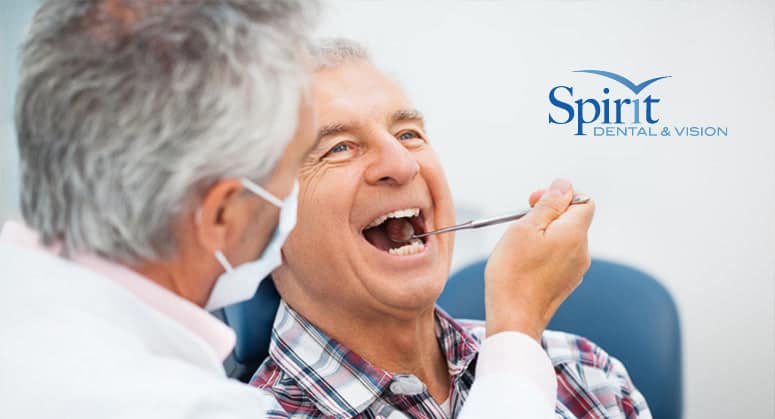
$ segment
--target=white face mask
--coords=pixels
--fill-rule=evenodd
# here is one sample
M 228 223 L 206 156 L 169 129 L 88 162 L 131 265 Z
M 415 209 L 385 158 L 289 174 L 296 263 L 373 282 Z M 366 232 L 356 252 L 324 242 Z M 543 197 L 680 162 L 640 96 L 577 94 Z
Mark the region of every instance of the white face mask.
M 296 224 L 299 182 L 294 183 L 293 189 L 286 199 L 282 201 L 261 187 L 246 179 L 241 180 L 244 187 L 281 209 L 278 224 L 268 244 L 257 260 L 234 267 L 228 261 L 220 250 L 215 252 L 215 256 L 226 271 L 217 279 L 212 292 L 205 307 L 206 310 L 210 311 L 253 298 L 262 280 L 266 277 L 276 268 L 282 264 L 282 256 L 281 249 L 286 239 Z

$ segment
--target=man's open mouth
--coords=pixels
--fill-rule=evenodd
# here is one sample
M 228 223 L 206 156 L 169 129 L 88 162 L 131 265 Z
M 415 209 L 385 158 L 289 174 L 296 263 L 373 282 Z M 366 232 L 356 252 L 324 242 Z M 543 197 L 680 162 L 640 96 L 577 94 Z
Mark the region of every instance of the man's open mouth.
M 405 256 L 421 253 L 425 246 L 425 239 L 411 238 L 415 234 L 423 234 L 426 230 L 424 216 L 419 208 L 409 208 L 395 211 L 379 216 L 368 225 L 362 232 L 367 241 L 375 247 L 392 255 Z

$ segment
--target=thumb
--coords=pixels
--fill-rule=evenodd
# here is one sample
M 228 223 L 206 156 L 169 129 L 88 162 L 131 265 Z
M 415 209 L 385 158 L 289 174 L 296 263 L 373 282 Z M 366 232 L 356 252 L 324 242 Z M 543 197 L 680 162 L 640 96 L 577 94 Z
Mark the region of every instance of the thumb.
M 534 207 L 524 218 L 525 222 L 536 227 L 541 230 L 545 230 L 549 225 L 553 221 L 566 211 L 573 197 L 571 183 L 564 179 L 557 179 L 551 185 L 543 194 Z
M 531 208 L 534 207 L 541 197 L 545 192 L 545 190 L 544 189 L 540 189 L 536 191 L 535 191 L 529 196 L 529 200 L 528 201 Z

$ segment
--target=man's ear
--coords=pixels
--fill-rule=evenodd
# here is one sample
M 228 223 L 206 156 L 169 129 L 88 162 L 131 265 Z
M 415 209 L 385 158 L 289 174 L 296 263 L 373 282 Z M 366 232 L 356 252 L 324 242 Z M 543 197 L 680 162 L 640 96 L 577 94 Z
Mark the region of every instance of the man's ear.
M 246 204 L 246 200 L 241 199 L 243 188 L 240 179 L 225 179 L 217 182 L 205 192 L 196 216 L 196 235 L 202 247 L 211 253 L 216 251 L 225 249 L 230 242 L 238 239 L 246 224 L 249 219 L 249 209 Z

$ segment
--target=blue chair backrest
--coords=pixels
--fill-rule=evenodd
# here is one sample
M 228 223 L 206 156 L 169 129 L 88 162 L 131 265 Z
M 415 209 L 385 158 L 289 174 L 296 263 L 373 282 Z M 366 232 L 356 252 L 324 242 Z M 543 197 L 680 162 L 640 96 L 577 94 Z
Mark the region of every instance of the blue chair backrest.
M 226 307 L 221 311 L 214 313 L 235 331 L 237 338 L 234 351 L 224 365 L 229 376 L 247 382 L 258 367 L 267 357 L 274 319 L 279 305 L 280 298 L 270 276 L 262 281 L 253 299 Z
M 550 329 L 564 331 L 586 337 L 623 362 L 636 386 L 646 398 L 654 418 L 663 419 L 680 419 L 682 414 L 682 367 L 680 325 L 676 307 L 668 291 L 652 277 L 640 271 L 627 266 L 600 260 L 594 260 L 583 281 L 559 309 L 549 325 Z M 484 270 L 486 261 L 480 261 L 465 268 L 451 276 L 437 303 L 455 318 L 485 319 L 484 296 Z

